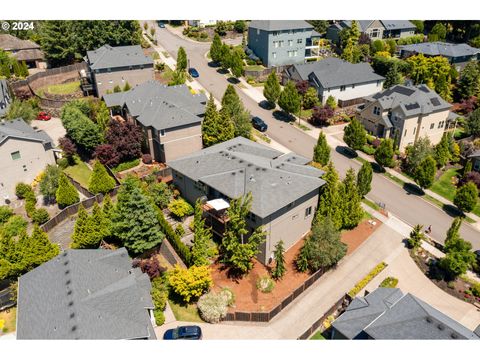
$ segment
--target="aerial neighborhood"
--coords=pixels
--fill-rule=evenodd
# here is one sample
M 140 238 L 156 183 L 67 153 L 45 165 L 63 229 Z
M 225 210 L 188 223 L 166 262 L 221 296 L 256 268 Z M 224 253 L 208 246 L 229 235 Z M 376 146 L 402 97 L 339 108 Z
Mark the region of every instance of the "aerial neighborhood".
M 0 340 L 73 340 L 142 339 L 146 340 L 257 339 L 480 340 L 480 25 L 479 21 L 435 20 L 186 20 L 112 21 L 41 20 L 22 32 L 0 30 Z

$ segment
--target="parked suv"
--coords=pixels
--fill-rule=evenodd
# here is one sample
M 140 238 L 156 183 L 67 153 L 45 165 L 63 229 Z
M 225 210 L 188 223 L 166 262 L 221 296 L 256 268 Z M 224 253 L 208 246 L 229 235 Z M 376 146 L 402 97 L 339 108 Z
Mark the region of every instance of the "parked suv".
M 181 326 L 174 329 L 170 329 L 165 332 L 163 339 L 166 340 L 202 340 L 202 332 L 200 326 Z
M 255 116 L 256 117 L 252 117 L 251 121 L 254 128 L 262 132 L 264 132 L 268 129 L 268 125 L 260 118 Z

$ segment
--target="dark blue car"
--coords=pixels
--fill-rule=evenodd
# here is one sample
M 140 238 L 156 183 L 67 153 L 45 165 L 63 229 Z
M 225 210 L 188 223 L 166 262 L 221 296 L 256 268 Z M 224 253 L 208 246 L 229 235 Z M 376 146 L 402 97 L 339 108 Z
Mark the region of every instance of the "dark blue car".
M 202 340 L 202 332 L 200 326 L 181 326 L 174 329 L 170 329 L 165 332 L 163 338 L 165 340 Z
M 253 116 L 251 121 L 254 128 L 262 132 L 264 132 L 268 129 L 268 125 L 260 118 L 255 116 L 254 118 Z
M 194 78 L 198 78 L 199 76 L 199 75 L 198 71 L 194 68 L 189 68 L 188 71 L 190 75 Z

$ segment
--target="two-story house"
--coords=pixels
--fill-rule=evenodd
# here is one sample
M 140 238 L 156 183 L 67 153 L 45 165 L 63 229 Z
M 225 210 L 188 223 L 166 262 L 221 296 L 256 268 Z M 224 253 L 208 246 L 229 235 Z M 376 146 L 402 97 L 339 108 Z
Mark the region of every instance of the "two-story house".
M 252 193 L 252 206 L 247 218 L 247 223 L 250 231 L 260 226 L 267 232 L 266 242 L 260 245 L 258 260 L 265 264 L 271 256 L 277 243 L 283 239 L 286 249 L 290 248 L 308 232 L 317 207 L 320 187 L 326 182 L 320 178 L 325 172 L 307 165 L 310 160 L 293 153 L 284 154 L 271 148 L 241 137 L 233 139 L 196 152 L 188 156 L 167 163 L 172 168 L 173 182 L 184 197 L 191 203 L 202 197 L 205 201 L 205 213 L 208 225 L 212 227 L 215 235 L 220 238 L 224 232 L 224 224 L 229 221 L 226 213 L 230 200 Z
M 10 94 L 7 82 L 5 79 L 0 79 L 0 118 L 4 116 L 7 112 L 9 107 L 12 100 Z
M 367 35 L 372 41 L 374 40 L 392 38 L 402 38 L 414 35 L 417 27 L 408 20 L 357 20 L 357 22 L 360 32 Z M 352 24 L 352 20 L 343 20 L 336 22 L 327 28 L 326 38 L 337 44 L 340 42 L 340 32 L 344 29 L 350 28 Z
M 324 105 L 329 96 L 333 96 L 337 101 L 340 107 L 349 106 L 364 102 L 363 98 L 381 90 L 383 86 L 384 78 L 374 72 L 371 66 L 367 63 L 363 63 L 353 64 L 338 58 L 331 57 L 315 62 L 294 65 L 288 68 L 284 72 L 284 81 L 288 80 L 299 81 L 308 81 L 317 91 L 322 104 Z
M 413 55 L 422 54 L 427 57 L 432 57 L 441 56 L 447 58 L 450 63 L 458 68 L 462 68 L 470 61 L 480 59 L 480 49 L 472 47 L 465 43 L 459 44 L 440 42 L 424 42 L 426 43 L 421 43 L 399 46 L 400 55 L 403 59 Z
M 142 127 L 150 153 L 153 159 L 159 162 L 166 162 L 192 153 L 202 149 L 201 124 L 207 99 L 204 94 L 193 95 L 186 85 L 166 86 L 156 81 L 148 81 L 128 91 L 104 95 L 104 100 L 109 109 L 118 108 L 124 119 L 134 122 Z
M 109 91 L 113 91 L 114 87 L 119 86 L 122 90 L 127 83 L 132 87 L 154 79 L 154 62 L 152 58 L 145 55 L 142 49 L 139 45 L 113 47 L 109 45 L 105 45 L 93 51 L 88 51 L 85 60 L 89 68 L 89 78 L 96 96 L 101 97 Z
M 248 30 L 248 46 L 263 63 L 267 67 L 274 67 L 304 63 L 306 55 L 307 40 L 311 39 L 313 30 L 313 26 L 302 20 L 294 20 L 290 21 L 282 20 L 254 20 L 250 22 Z
M 20 182 L 31 183 L 40 172 L 49 164 L 55 164 L 55 159 L 52 140 L 44 131 L 37 131 L 21 119 L 17 119 L 10 121 L 0 121 L 0 202 L 2 203 L 14 198 L 16 184 Z
M 456 121 L 450 110 L 451 105 L 440 97 L 436 92 L 430 89 L 425 85 L 411 86 L 397 85 L 365 98 L 365 103 L 357 109 L 357 116 L 369 133 L 382 138 L 393 138 L 400 151 L 404 150 L 406 146 L 412 144 L 421 137 L 428 137 L 433 145 L 439 143 L 445 130 L 450 128 L 450 121 Z

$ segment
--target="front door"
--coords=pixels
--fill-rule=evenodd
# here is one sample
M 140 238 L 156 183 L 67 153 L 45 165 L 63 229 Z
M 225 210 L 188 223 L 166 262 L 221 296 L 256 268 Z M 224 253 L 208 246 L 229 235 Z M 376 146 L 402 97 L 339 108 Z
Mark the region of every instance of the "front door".
M 377 132 L 376 136 L 382 138 L 384 137 L 385 127 L 383 124 L 378 124 L 377 127 Z

